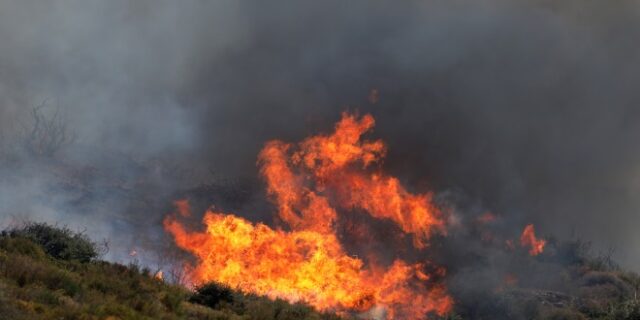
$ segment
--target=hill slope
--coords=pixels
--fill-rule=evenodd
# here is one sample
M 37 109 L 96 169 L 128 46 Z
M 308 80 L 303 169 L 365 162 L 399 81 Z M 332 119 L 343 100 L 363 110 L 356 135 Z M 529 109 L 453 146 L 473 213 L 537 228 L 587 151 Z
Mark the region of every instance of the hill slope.
M 320 313 L 303 304 L 294 304 L 241 293 L 213 283 L 198 287 L 194 292 L 182 286 L 169 284 L 156 278 L 150 270 L 133 264 L 127 266 L 99 260 L 99 246 L 83 234 L 73 232 L 65 228 L 36 223 L 29 223 L 21 227 L 0 232 L 0 319 L 218 319 L 299 320 L 303 319 L 326 320 L 342 319 L 337 315 Z M 550 244 L 559 252 L 553 256 L 574 257 L 563 263 L 553 262 L 563 284 L 555 288 L 512 283 L 496 290 L 469 295 L 455 295 L 455 312 L 444 319 L 567 319 L 640 320 L 640 304 L 637 299 L 637 292 L 640 287 L 640 279 L 636 274 L 622 270 L 606 258 L 590 255 L 583 243 Z
M 89 244 L 87 238 L 64 229 L 34 224 L 45 229 L 46 238 L 41 232 L 34 237 L 33 230 L 5 231 L 0 237 L 0 319 L 199 319 L 319 319 L 340 319 L 335 315 L 321 314 L 304 305 L 287 303 L 281 300 L 274 301 L 264 298 L 235 292 L 213 284 L 194 293 L 181 286 L 171 285 L 155 278 L 148 269 L 141 269 L 135 265 L 127 266 L 93 259 L 97 251 L 81 251 L 88 248 L 77 243 Z M 54 258 L 56 252 L 67 252 Z

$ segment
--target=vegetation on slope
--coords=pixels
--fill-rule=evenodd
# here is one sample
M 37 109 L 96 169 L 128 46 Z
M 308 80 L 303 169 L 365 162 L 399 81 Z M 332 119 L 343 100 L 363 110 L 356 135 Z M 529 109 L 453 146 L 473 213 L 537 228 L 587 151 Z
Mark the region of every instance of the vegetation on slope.
M 318 313 L 308 306 L 241 293 L 215 283 L 204 284 L 191 291 L 182 286 L 169 284 L 155 278 L 150 270 L 133 264 L 128 266 L 99 260 L 101 246 L 93 242 L 82 233 L 74 232 L 66 228 L 37 223 L 29 223 L 19 228 L 14 228 L 0 233 L 0 319 L 221 319 L 296 320 L 303 319 L 334 320 L 341 319 L 336 315 Z M 593 257 L 584 243 L 570 242 L 561 244 L 551 244 L 556 252 L 555 257 L 561 257 L 563 261 L 553 261 L 559 266 L 566 283 L 564 289 L 548 290 L 515 286 L 494 292 L 486 292 L 475 300 L 461 299 L 456 301 L 456 313 L 443 319 L 563 319 L 640 320 L 640 304 L 637 299 L 637 292 L 640 287 L 640 279 L 636 274 L 619 269 L 607 256 Z
M 126 266 L 98 260 L 99 247 L 84 235 L 67 229 L 36 223 L 29 223 L 22 227 L 0 233 L 0 319 L 221 319 L 258 319 L 262 320 L 339 319 L 336 315 L 318 313 L 309 307 L 301 304 L 290 304 L 281 300 L 274 301 L 261 297 L 243 294 L 215 284 L 205 284 L 193 293 L 182 286 L 168 284 L 153 277 L 149 269 L 141 269 L 135 265 Z
M 611 259 L 611 253 L 594 254 L 589 243 L 578 240 L 560 242 L 550 238 L 544 254 L 534 257 L 519 258 L 516 254 L 511 262 L 527 271 L 520 272 L 518 277 L 492 290 L 487 290 L 462 297 L 458 296 L 455 308 L 457 315 L 447 319 L 528 320 L 548 319 L 563 320 L 584 320 L 588 319 L 607 320 L 640 320 L 640 304 L 638 293 L 640 286 L 640 278 L 636 273 L 624 270 Z M 544 282 L 544 278 L 552 280 Z M 527 277 L 537 280 L 530 281 Z

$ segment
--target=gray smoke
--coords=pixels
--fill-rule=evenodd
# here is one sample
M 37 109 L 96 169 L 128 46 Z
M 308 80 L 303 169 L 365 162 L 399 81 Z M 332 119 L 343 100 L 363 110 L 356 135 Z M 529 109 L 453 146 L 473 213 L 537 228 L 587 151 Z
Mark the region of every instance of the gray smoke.
M 152 212 L 115 200 L 109 188 L 114 179 L 130 185 L 132 199 L 144 192 L 133 181 L 144 178 L 157 196 L 170 197 L 187 186 L 212 179 L 208 172 L 231 179 L 257 179 L 256 155 L 265 141 L 276 138 L 294 142 L 309 134 L 330 130 L 343 109 L 373 114 L 377 121 L 374 135 L 388 142 L 389 156 L 384 165 L 415 190 L 461 193 L 478 207 L 500 214 L 516 235 L 527 222 L 535 223 L 539 232 L 564 238 L 576 234 L 603 247 L 616 247 L 617 258 L 627 266 L 640 270 L 639 200 L 640 182 L 640 90 L 640 6 L 635 0 L 610 2 L 591 0 L 547 1 L 458 0 L 448 1 L 181 1 L 54 1 L 9 0 L 0 2 L 0 126 L 5 150 L 29 122 L 29 110 L 44 101 L 61 109 L 78 139 L 60 155 L 66 163 L 79 163 L 99 170 L 88 186 L 100 189 L 96 197 L 76 207 L 67 192 L 57 192 L 53 199 L 46 198 L 50 177 L 34 169 L 9 170 L 12 178 L 0 180 L 0 218 L 26 214 L 51 220 L 86 225 L 98 236 L 121 238 L 124 230 L 146 230 L 157 233 L 165 208 Z M 173 165 L 195 172 L 184 183 L 159 172 Z M 366 98 L 374 87 L 381 95 L 375 104 Z M 159 171 L 136 169 L 139 164 L 155 163 Z

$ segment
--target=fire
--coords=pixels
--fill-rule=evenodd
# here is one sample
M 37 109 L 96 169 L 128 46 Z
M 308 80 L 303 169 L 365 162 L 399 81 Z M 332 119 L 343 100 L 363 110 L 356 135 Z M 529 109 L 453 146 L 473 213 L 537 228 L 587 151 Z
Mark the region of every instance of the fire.
M 283 226 L 275 229 L 260 223 L 255 224 L 235 215 L 208 210 L 203 219 L 206 230 L 199 232 L 188 231 L 177 219 L 177 215 L 167 217 L 164 222 L 165 229 L 173 235 L 178 246 L 194 254 L 198 258 L 197 265 L 186 268 L 192 282 L 217 281 L 245 291 L 282 299 L 307 302 L 320 310 L 342 312 L 351 310 L 362 312 L 384 307 L 387 319 L 419 319 L 430 313 L 441 315 L 448 313 L 454 303 L 440 280 L 447 270 L 428 263 L 409 263 L 397 257 L 391 264 L 380 264 L 374 253 L 367 253 L 367 260 L 347 254 L 337 230 L 341 212 L 360 213 L 395 224 L 401 233 L 411 235 L 416 250 L 426 250 L 430 238 L 435 232 L 444 233 L 444 216 L 433 203 L 431 194 L 412 194 L 394 177 L 386 175 L 376 166 L 387 152 L 383 141 L 362 141 L 361 136 L 373 128 L 375 120 L 368 114 L 360 118 L 344 112 L 332 135 L 313 136 L 295 145 L 276 140 L 267 142 L 259 155 L 258 165 L 267 185 L 267 191 L 277 208 L 277 216 Z M 175 202 L 180 216 L 189 217 L 188 202 Z
M 259 162 L 262 166 L 261 171 L 267 182 L 269 193 L 274 197 L 279 209 L 279 217 L 294 230 L 314 230 L 325 233 L 330 232 L 337 217 L 336 211 L 329 201 L 333 199 L 337 206 L 346 209 L 361 209 L 376 218 L 392 220 L 406 233 L 413 234 L 415 247 L 424 248 L 427 240 L 434 231 L 444 232 L 444 221 L 440 212 L 432 205 L 431 194 L 410 194 L 400 183 L 398 179 L 377 172 L 371 173 L 365 170 L 384 157 L 387 149 L 381 140 L 360 142 L 361 136 L 375 125 L 373 116 L 367 115 L 358 120 L 355 116 L 343 113 L 342 119 L 336 126 L 335 132 L 328 136 L 319 135 L 304 140 L 299 146 L 299 150 L 291 152 L 292 145 L 277 141 L 268 142 L 259 156 Z
M 530 247 L 529 252 L 530 256 L 535 256 L 543 252 L 546 242 L 544 239 L 540 239 L 536 238 L 535 232 L 533 224 L 528 224 L 524 229 L 520 238 L 520 242 L 523 247 Z

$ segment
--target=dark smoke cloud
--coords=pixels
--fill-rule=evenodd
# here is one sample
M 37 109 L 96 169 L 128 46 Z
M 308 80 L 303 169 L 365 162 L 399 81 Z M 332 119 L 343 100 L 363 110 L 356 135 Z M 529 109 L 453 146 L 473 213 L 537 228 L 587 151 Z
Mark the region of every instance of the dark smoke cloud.
M 62 106 L 79 139 L 76 144 L 92 151 L 69 151 L 67 156 L 103 167 L 113 163 L 107 156 L 96 156 L 96 148 L 107 155 L 123 153 L 140 160 L 167 159 L 204 172 L 211 168 L 225 177 L 256 179 L 256 155 L 265 140 L 277 138 L 294 142 L 309 134 L 329 130 L 344 109 L 374 114 L 378 122 L 374 135 L 388 141 L 390 153 L 384 165 L 416 189 L 459 193 L 508 220 L 515 235 L 526 222 L 535 222 L 540 232 L 568 238 L 572 233 L 617 250 L 617 258 L 629 266 L 640 269 L 639 236 L 634 227 L 640 223 L 638 192 L 640 188 L 640 107 L 640 44 L 640 6 L 634 1 L 435 1 L 245 1 L 186 2 L 158 1 L 61 1 L 49 2 L 18 0 L 0 3 L 0 123 L 5 140 L 17 134 L 29 108 L 48 98 Z M 44 180 L 18 179 L 29 183 L 2 185 L 1 208 L 17 211 Z M 158 179 L 163 195 L 181 188 L 169 178 Z M 366 99 L 373 87 L 380 91 L 379 101 L 373 105 Z M 157 222 L 165 212 L 144 213 L 124 208 L 128 215 L 158 215 Z M 89 220 L 103 211 L 85 209 Z M 104 236 L 117 234 L 119 229 L 113 226 Z

